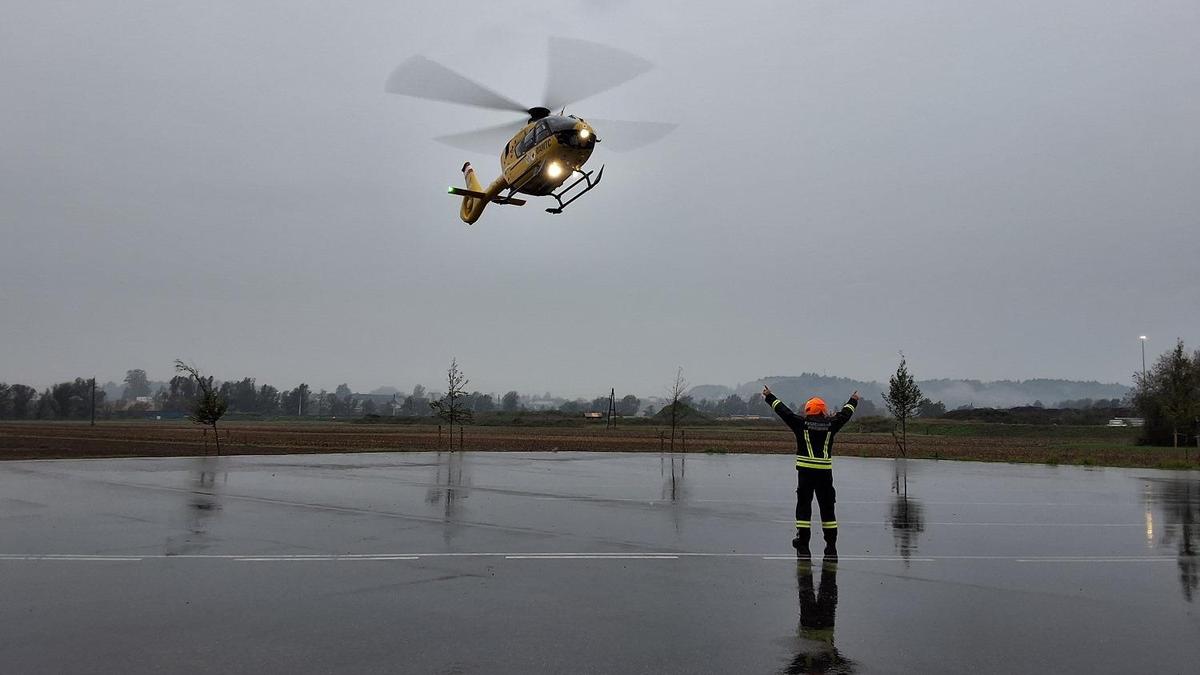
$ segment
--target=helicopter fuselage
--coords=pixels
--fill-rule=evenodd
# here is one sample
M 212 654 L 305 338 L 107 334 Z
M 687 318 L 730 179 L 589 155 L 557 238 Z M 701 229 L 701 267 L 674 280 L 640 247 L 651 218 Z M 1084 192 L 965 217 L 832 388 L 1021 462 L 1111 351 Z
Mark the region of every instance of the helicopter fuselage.
M 469 164 L 464 165 L 465 189 L 450 187 L 449 193 L 463 198 L 460 208 L 460 218 L 468 225 L 477 221 L 488 203 L 523 205 L 525 200 L 514 197 L 516 193 L 534 196 L 552 196 L 559 206 L 546 209 L 550 213 L 561 213 L 563 208 L 599 184 L 604 167 L 594 174 L 581 169 L 600 140 L 587 122 L 574 116 L 552 115 L 543 108 L 530 110 L 532 117 L 507 143 L 501 155 L 501 174 L 484 189 Z M 572 175 L 577 177 L 566 189 L 559 189 Z M 585 184 L 579 191 L 573 189 Z
M 573 116 L 549 115 L 531 121 L 507 143 L 501 156 L 502 179 L 508 189 L 534 196 L 546 196 L 557 190 L 573 172 L 580 169 L 590 157 L 598 140 L 592 127 L 585 121 Z

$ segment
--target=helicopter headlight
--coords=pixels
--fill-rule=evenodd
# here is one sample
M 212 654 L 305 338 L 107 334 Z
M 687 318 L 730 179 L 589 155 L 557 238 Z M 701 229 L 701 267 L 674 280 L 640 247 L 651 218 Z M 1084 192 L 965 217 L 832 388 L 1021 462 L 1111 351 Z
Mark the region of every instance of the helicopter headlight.
M 563 173 L 563 166 L 559 162 L 555 161 L 550 163 L 547 168 L 547 175 L 551 178 L 559 178 Z
M 584 128 L 579 131 L 579 137 L 586 140 L 590 135 L 590 130 Z

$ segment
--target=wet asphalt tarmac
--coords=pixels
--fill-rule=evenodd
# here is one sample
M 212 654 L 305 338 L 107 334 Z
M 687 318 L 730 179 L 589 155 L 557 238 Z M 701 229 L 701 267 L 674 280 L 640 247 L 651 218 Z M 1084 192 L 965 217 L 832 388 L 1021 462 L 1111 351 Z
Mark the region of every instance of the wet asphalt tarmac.
M 227 672 L 599 673 L 944 672 L 1196 672 L 1200 658 L 1200 473 L 838 458 L 836 466 L 840 561 L 799 563 L 791 550 L 795 473 L 787 456 L 424 453 L 403 454 L 0 462 L 0 673 Z

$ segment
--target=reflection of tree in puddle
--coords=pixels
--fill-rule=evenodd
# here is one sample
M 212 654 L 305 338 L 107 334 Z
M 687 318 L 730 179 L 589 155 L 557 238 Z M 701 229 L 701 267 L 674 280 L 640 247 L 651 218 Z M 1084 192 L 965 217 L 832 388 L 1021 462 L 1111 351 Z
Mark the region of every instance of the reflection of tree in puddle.
M 815 588 L 811 561 L 803 560 L 797 563 L 797 577 L 800 611 L 799 626 L 800 646 L 791 662 L 783 671 L 788 674 L 811 673 L 853 673 L 856 665 L 840 653 L 834 643 L 834 635 L 838 594 L 836 562 L 822 564 L 820 586 Z
M 1148 479 L 1151 486 L 1150 500 L 1158 504 L 1163 522 L 1162 544 L 1166 546 L 1174 545 L 1178 553 L 1178 567 L 1183 595 L 1188 602 L 1192 602 L 1195 594 L 1200 585 L 1200 491 L 1200 480 L 1176 479 Z M 1152 536 L 1152 517 L 1147 503 L 1147 535 Z
M 907 565 L 913 553 L 917 551 L 919 534 L 923 532 L 925 523 L 922 503 L 908 495 L 907 471 L 906 460 L 896 459 L 892 490 L 895 495 L 891 507 L 889 522 L 892 529 L 895 547 Z
M 469 473 L 465 472 L 465 461 L 463 452 L 448 452 L 444 453 L 439 451 L 437 455 L 435 480 L 433 486 L 429 488 L 425 500 L 427 504 L 441 507 L 443 522 L 448 523 L 457 523 L 460 518 L 462 506 L 461 501 L 467 498 L 467 489 L 469 485 Z
M 687 494 L 685 488 L 686 464 L 686 455 L 668 454 L 670 455 L 660 455 L 660 475 L 663 480 L 661 491 L 661 499 L 670 502 L 672 519 L 675 531 L 680 532 L 683 521 L 683 515 L 680 508 L 686 501 Z
M 191 480 L 190 489 L 187 493 L 185 516 L 186 532 L 181 536 L 171 537 L 167 539 L 165 554 L 170 555 L 182 555 L 206 549 L 212 543 L 208 534 L 211 521 L 222 508 L 217 491 L 219 460 L 209 457 L 203 457 L 198 459 L 190 474 Z M 222 475 L 222 483 L 227 479 L 227 472 Z
M 686 455 L 677 455 L 660 455 L 660 475 L 663 479 L 661 499 L 675 502 L 683 500 L 685 496 L 684 487 L 684 480 L 686 473 Z

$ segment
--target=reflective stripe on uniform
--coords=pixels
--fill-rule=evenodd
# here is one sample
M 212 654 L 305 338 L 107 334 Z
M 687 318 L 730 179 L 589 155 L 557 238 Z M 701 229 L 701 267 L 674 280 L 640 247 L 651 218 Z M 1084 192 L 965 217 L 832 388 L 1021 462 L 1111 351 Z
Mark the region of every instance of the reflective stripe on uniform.
M 832 459 L 814 458 L 809 458 L 801 455 L 797 456 L 796 467 L 799 468 L 825 469 L 832 470 Z
M 815 458 L 810 440 L 809 433 L 806 428 L 803 432 L 803 437 L 809 458 Z
M 796 527 L 799 529 L 806 529 L 811 528 L 811 522 L 796 520 Z
M 838 526 L 837 521 L 822 521 L 822 529 L 836 529 Z
M 852 412 L 856 410 L 856 409 L 855 405 L 851 403 L 847 403 L 844 407 L 845 408 L 849 408 Z
M 771 403 L 771 407 L 773 411 L 777 406 L 781 404 L 781 400 L 777 399 Z

